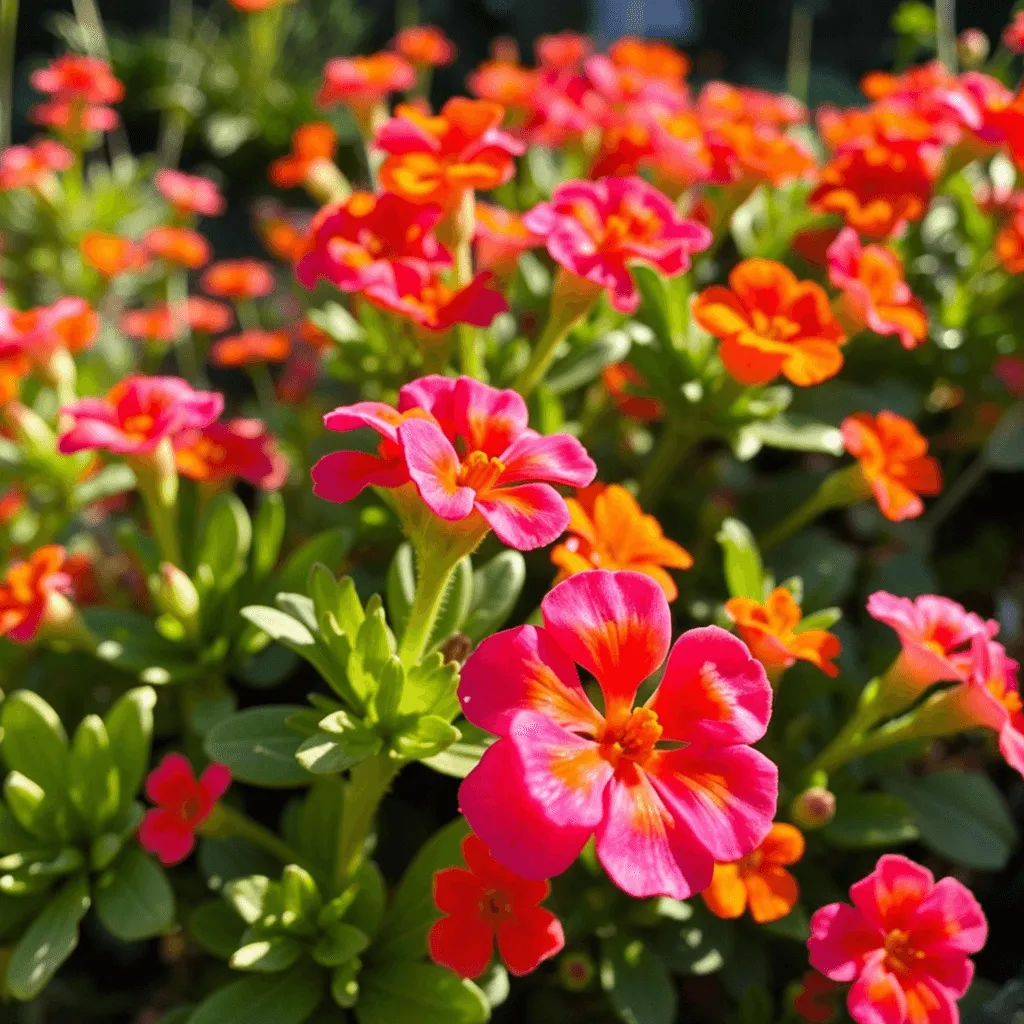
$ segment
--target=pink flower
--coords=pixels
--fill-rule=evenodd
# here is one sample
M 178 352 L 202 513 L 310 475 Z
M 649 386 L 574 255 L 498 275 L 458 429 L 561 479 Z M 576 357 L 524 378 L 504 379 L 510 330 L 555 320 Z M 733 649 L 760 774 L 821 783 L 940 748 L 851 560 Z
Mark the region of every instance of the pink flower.
M 218 393 L 196 391 L 184 380 L 174 377 L 147 377 L 133 376 L 121 381 L 103 398 L 83 398 L 63 408 L 62 413 L 75 421 L 60 437 L 57 448 L 63 455 L 89 449 L 105 449 L 115 453 L 138 455 L 151 453 L 161 441 L 187 429 L 201 429 L 216 420 L 223 410 L 223 396 Z
M 54 172 L 67 170 L 75 160 L 72 152 L 60 143 L 50 139 L 39 139 L 29 144 L 11 146 L 0 152 L 0 192 L 18 188 L 32 188 L 39 185 Z
M 924 595 L 912 600 L 880 591 L 869 596 L 867 610 L 871 616 L 896 630 L 903 647 L 897 663 L 899 676 L 914 688 L 923 689 L 937 682 L 963 680 L 967 673 L 961 656 L 971 653 L 974 644 L 996 634 L 999 625 L 992 620 L 985 621 L 948 598 L 935 595 Z
M 160 169 L 154 177 L 154 184 L 163 197 L 179 212 L 204 216 L 216 216 L 222 214 L 226 207 L 226 202 L 217 185 L 212 181 L 204 177 L 191 175 L 172 169 Z
M 150 773 L 146 781 L 146 796 L 158 806 L 147 811 L 139 829 L 138 838 L 143 848 L 156 855 L 164 865 L 172 865 L 185 859 L 194 847 L 196 830 L 208 819 L 217 802 L 230 786 L 231 776 L 227 767 L 216 763 L 208 765 L 199 779 L 195 778 L 190 761 L 184 755 L 173 753 L 164 757 L 159 766 Z
M 668 601 L 656 582 L 637 572 L 595 570 L 575 575 L 552 589 L 542 602 L 543 626 L 523 625 L 485 639 L 463 668 L 459 691 L 463 712 L 472 723 L 500 737 L 461 785 L 460 806 L 468 821 L 499 861 L 527 878 L 545 878 L 566 870 L 593 834 L 598 857 L 613 881 L 628 894 L 641 898 L 664 894 L 682 900 L 710 885 L 715 861 L 733 862 L 753 851 L 769 832 L 778 797 L 777 766 L 749 745 L 763 736 L 771 713 L 771 689 L 764 670 L 742 641 L 715 626 L 689 630 L 673 646 L 659 687 L 643 707 L 633 707 L 637 689 L 663 663 L 672 639 Z M 574 662 L 596 679 L 603 696 L 603 712 L 592 704 L 579 680 Z
M 853 982 L 846 1001 L 851 1017 L 859 1024 L 958 1024 L 959 1016 L 956 1000 L 968 990 L 975 968 L 968 955 L 981 950 L 987 937 L 987 923 L 980 906 L 966 887 L 949 876 L 936 882 L 928 870 L 901 855 L 883 855 L 872 873 L 849 889 L 853 905 L 835 902 L 816 911 L 811 921 L 808 947 L 811 965 L 835 982 Z
M 669 277 L 677 275 L 690 268 L 690 255 L 711 245 L 712 232 L 695 221 L 681 217 L 668 197 L 638 177 L 603 178 L 596 182 L 572 181 L 557 186 L 549 202 L 539 204 L 524 216 L 523 222 L 528 229 L 544 237 L 551 257 L 570 272 L 608 290 L 612 305 L 621 312 L 633 312 L 639 304 L 639 295 L 627 267 L 630 262 L 645 262 Z
M 345 502 L 355 497 L 366 485 L 391 489 L 413 484 L 410 490 L 443 520 L 485 522 L 505 544 L 525 551 L 553 542 L 568 526 L 569 514 L 564 500 L 551 485 L 585 486 L 593 480 L 597 469 L 578 439 L 562 434 L 545 437 L 528 428 L 527 404 L 515 391 L 494 389 L 466 376 L 455 380 L 435 375 L 422 378 L 400 389 L 397 409 L 371 401 L 336 409 L 323 419 L 327 429 L 344 432 L 370 426 L 382 439 L 375 454 L 352 451 L 337 452 L 323 457 L 313 468 L 314 493 L 328 501 Z
M 176 466 L 181 475 L 195 480 L 214 483 L 239 477 L 255 487 L 265 490 L 277 490 L 288 477 L 289 465 L 276 440 L 262 421 L 255 419 L 234 419 L 212 423 L 203 428 L 180 431 L 173 439 Z

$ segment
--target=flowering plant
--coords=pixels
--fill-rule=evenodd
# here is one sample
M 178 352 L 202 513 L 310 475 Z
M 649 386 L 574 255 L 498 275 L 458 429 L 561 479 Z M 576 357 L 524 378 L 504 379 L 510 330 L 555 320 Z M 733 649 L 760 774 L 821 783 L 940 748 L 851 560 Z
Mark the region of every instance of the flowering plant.
M 134 52 L 81 25 L 72 51 L 32 71 L 34 137 L 0 152 L 0 1022 L 11 1000 L 37 1020 L 141 1020 L 174 1024 L 483 1024 L 487 1021 L 742 1024 L 987 1024 L 1016 998 L 1002 946 L 1012 946 L 1021 909 L 1015 862 L 1024 724 L 1018 677 L 1024 595 L 1014 478 L 1024 467 L 1024 213 L 1020 11 L 991 62 L 977 30 L 960 35 L 961 72 L 941 24 L 937 59 L 864 77 L 865 106 L 843 109 L 720 81 L 689 83 L 690 59 L 666 42 L 624 37 L 603 51 L 575 32 L 541 37 L 529 65 L 503 40 L 456 95 L 433 107 L 432 74 L 457 60 L 457 45 L 435 26 L 405 27 L 377 54 L 325 54 L 318 81 L 288 61 L 316 21 L 315 0 L 229 0 L 219 40 L 204 21 L 176 25 L 156 159 L 132 156 Z M 248 145 L 267 172 L 252 224 L 265 252 L 231 250 L 216 220 L 239 210 L 232 157 Z M 937 40 L 913 27 L 914 7 L 900 9 L 901 50 Z M 108 983 L 104 961 L 132 965 L 132 984 Z M 200 140 L 217 162 L 184 171 Z

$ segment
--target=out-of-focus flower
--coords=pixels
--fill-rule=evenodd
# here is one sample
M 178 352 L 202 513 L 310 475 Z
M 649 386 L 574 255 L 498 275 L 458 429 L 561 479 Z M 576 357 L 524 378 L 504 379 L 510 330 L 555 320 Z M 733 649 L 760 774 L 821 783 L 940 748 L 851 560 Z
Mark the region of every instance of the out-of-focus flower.
M 511 179 L 515 170 L 514 157 L 525 151 L 522 144 L 500 129 L 505 112 L 501 105 L 489 101 L 455 97 L 446 102 L 438 115 L 427 115 L 409 105 L 399 105 L 393 118 L 377 133 L 374 144 L 386 154 L 379 174 L 382 188 L 415 203 L 437 204 L 448 211 L 457 207 L 465 193 L 472 190 L 488 191 Z
M 425 503 L 434 514 L 450 522 L 463 521 L 467 527 L 489 525 L 502 542 L 525 551 L 551 543 L 568 526 L 569 514 L 564 500 L 550 484 L 584 487 L 592 481 L 597 469 L 580 443 L 568 435 L 541 436 L 529 429 L 526 402 L 515 391 L 495 389 L 467 377 L 451 379 L 429 375 L 400 389 L 397 409 L 371 401 L 336 409 L 324 419 L 327 429 L 344 432 L 370 426 L 382 439 L 375 454 L 352 451 L 335 452 L 322 458 L 313 468 L 314 493 L 328 501 L 345 502 L 357 496 L 366 485 L 391 489 L 413 484 L 405 496 Z
M 415 67 L 421 68 L 446 66 L 454 60 L 457 51 L 451 40 L 438 27 L 427 25 L 403 28 L 397 35 L 394 41 L 394 49 Z
M 910 420 L 888 411 L 882 411 L 875 417 L 865 412 L 855 414 L 843 420 L 841 430 L 845 449 L 859 461 L 860 469 L 871 488 L 882 512 L 889 520 L 897 522 L 920 516 L 925 509 L 920 495 L 931 496 L 939 494 L 942 488 L 942 474 L 938 461 L 928 454 L 928 443 Z
M 66 553 L 64 548 L 57 545 L 46 545 L 33 552 L 27 560 L 10 564 L 0 583 L 0 635 L 18 643 L 28 643 L 35 639 L 48 616 L 52 614 L 54 601 L 66 603 L 67 597 L 72 591 L 72 582 L 65 569 Z
M 798 280 L 784 264 L 765 259 L 748 259 L 734 267 L 729 276 L 729 287 L 713 286 L 698 294 L 693 306 L 693 317 L 700 326 L 721 340 L 719 354 L 728 371 L 740 382 L 749 385 L 769 383 L 781 373 L 794 384 L 807 387 L 821 382 L 837 374 L 844 362 L 840 348 L 847 338 L 833 316 L 827 294 L 815 282 Z
M 1024 53 L 1024 10 L 1019 10 L 1014 13 L 1012 21 L 1004 29 L 1002 35 L 1002 42 L 1009 50 L 1015 53 Z
M 124 311 L 119 318 L 118 323 L 119 330 L 129 337 L 143 341 L 162 343 L 168 343 L 174 340 L 178 333 L 170 307 L 163 305 L 158 307 L 133 309 Z
M 656 580 L 670 602 L 678 596 L 678 589 L 667 568 L 687 570 L 693 565 L 693 558 L 682 546 L 664 536 L 662 526 L 654 516 L 645 514 L 635 498 L 623 486 L 595 483 L 577 492 L 576 497 L 566 499 L 570 518 L 567 539 L 553 549 L 550 560 L 560 569 L 558 582 L 577 573 L 599 568 L 612 570 L 627 569 L 642 573 Z
M 459 689 L 463 712 L 474 725 L 499 736 L 461 786 L 459 798 L 464 815 L 498 860 L 527 877 L 549 877 L 566 870 L 595 832 L 597 856 L 615 885 L 639 899 L 661 894 L 682 900 L 708 887 L 716 861 L 734 861 L 751 853 L 769 832 L 777 800 L 777 767 L 749 745 L 763 736 L 771 711 L 771 689 L 763 669 L 739 639 L 714 626 L 689 630 L 674 644 L 658 689 L 642 707 L 633 707 L 638 686 L 662 665 L 672 640 L 669 606 L 659 585 L 641 573 L 595 570 L 573 576 L 550 591 L 541 603 L 543 626 L 525 625 L 495 634 L 480 645 L 463 668 Z M 603 713 L 592 704 L 579 680 L 574 662 L 596 679 L 603 695 Z
M 873 872 L 850 888 L 852 904 L 834 903 L 821 908 L 812 916 L 808 946 L 811 965 L 833 981 L 852 984 L 847 999 L 848 1012 L 857 1024 L 957 1024 L 959 1017 L 956 1000 L 966 992 L 975 971 L 968 955 L 982 949 L 988 933 L 986 918 L 971 892 L 960 882 L 947 876 L 936 883 L 931 872 L 901 855 L 882 855 Z
M 438 241 L 433 232 L 441 216 L 440 207 L 413 203 L 401 197 L 387 193 L 378 195 L 358 190 L 340 204 L 325 207 L 314 217 L 306 252 L 296 265 L 296 276 L 305 287 L 313 288 L 321 277 L 344 291 L 359 292 L 373 282 L 390 277 L 389 264 L 399 261 L 412 261 L 437 268 L 451 266 L 451 257 Z
M 464 978 L 475 978 L 483 974 L 490 962 L 495 944 L 503 961 L 513 975 L 520 976 L 531 973 L 543 961 L 557 954 L 565 945 L 562 925 L 554 914 L 539 905 L 551 893 L 548 881 L 523 879 L 493 859 L 484 842 L 469 834 L 461 845 L 467 868 L 453 867 L 436 872 L 433 883 L 434 902 L 443 915 L 429 930 L 427 946 L 432 960 L 451 969 Z
M 757 123 L 782 128 L 806 122 L 808 114 L 806 106 L 798 100 L 788 95 L 747 87 L 741 87 L 717 80 L 704 84 L 697 101 L 697 111 L 710 121 L 724 121 Z
M 187 325 L 190 329 L 199 333 L 210 334 L 218 333 L 229 328 L 233 322 L 233 315 L 230 306 L 199 296 L 189 296 L 181 309 L 173 309 L 165 304 L 153 307 L 127 310 L 119 318 L 119 328 L 124 334 L 139 340 L 168 343 L 176 338 L 181 328 Z
M 233 8 L 241 13 L 252 14 L 276 8 L 290 2 L 294 2 L 294 0 L 227 0 Z
M 212 181 L 204 177 L 187 174 L 173 169 L 161 169 L 154 175 L 154 183 L 157 189 L 172 206 L 180 213 L 204 216 L 216 216 L 222 214 L 226 207 L 226 202 L 217 185 Z
M 64 349 L 74 354 L 84 351 L 93 344 L 99 333 L 99 318 L 87 301 L 75 296 L 68 296 L 57 300 L 54 304 L 21 311 L 0 307 L 0 354 L 22 353 L 41 366 L 56 349 Z
M 898 634 L 902 649 L 896 664 L 888 673 L 916 691 L 920 691 L 937 682 L 963 681 L 971 669 L 970 657 L 978 644 L 986 642 L 998 632 L 998 624 L 993 620 L 985 621 L 956 602 L 938 595 L 923 595 L 912 600 L 880 591 L 870 594 L 866 610 L 874 618 L 892 627 Z
M 85 234 L 80 241 L 80 251 L 85 262 L 106 277 L 113 277 L 124 273 L 142 271 L 148 264 L 148 258 L 144 249 L 135 242 L 110 233 L 92 231 Z
M 816 168 L 816 162 L 810 150 L 796 140 L 773 127 L 759 123 L 722 121 L 708 127 L 708 145 L 712 148 L 715 162 L 728 169 L 730 179 L 746 192 L 762 182 L 778 186 L 795 179 L 809 176 Z
M 993 365 L 993 372 L 1013 397 L 1024 397 L 1024 357 L 1018 355 L 1000 356 Z
M 920 220 L 928 208 L 936 176 L 935 157 L 928 148 L 916 142 L 894 141 L 886 144 L 874 143 L 854 145 L 842 149 L 822 168 L 818 184 L 807 199 L 814 212 L 837 214 L 862 235 L 878 238 L 888 237 L 898 232 L 909 222 Z
M 652 422 L 661 419 L 664 414 L 664 407 L 659 399 L 642 395 L 648 386 L 641 374 L 630 363 L 616 363 L 606 366 L 602 371 L 602 381 L 615 407 L 623 414 L 640 422 Z
M 202 296 L 189 296 L 185 301 L 185 315 L 191 329 L 197 333 L 210 334 L 220 333 L 230 328 L 234 321 L 234 314 L 230 306 Z
M 60 436 L 57 449 L 64 455 L 90 449 L 102 449 L 121 454 L 149 454 L 166 438 L 172 438 L 182 430 L 205 427 L 219 417 L 223 408 L 223 396 L 217 393 L 196 391 L 183 379 L 172 377 L 135 377 L 122 380 L 103 398 L 83 398 L 65 407 L 60 411 L 73 422 Z
M 40 186 L 55 172 L 67 170 L 75 160 L 72 152 L 57 141 L 43 138 L 26 145 L 9 146 L 0 153 L 0 192 L 20 188 L 35 188 Z
M 793 1001 L 793 1010 L 808 1024 L 828 1024 L 836 1014 L 836 1005 L 835 1001 L 839 985 L 815 971 L 806 971 L 801 980 L 801 987 Z
M 957 35 L 957 55 L 959 63 L 965 69 L 978 69 L 984 64 L 988 57 L 991 49 L 988 36 L 981 29 L 973 28 L 966 28 Z
M 928 321 L 924 305 L 914 295 L 904 279 L 902 262 L 892 251 L 882 245 L 872 244 L 862 246 L 855 230 L 845 227 L 829 247 L 827 254 L 829 279 L 832 285 L 844 292 L 839 307 L 840 318 L 846 317 L 854 328 L 868 328 L 880 335 L 897 335 L 904 349 L 914 349 L 927 338 Z
M 1011 274 L 1024 274 L 1024 208 L 1015 214 L 1000 230 L 997 236 L 995 244 L 995 251 L 1004 268 Z
M 337 147 L 337 133 L 329 122 L 311 122 L 301 126 L 292 134 L 292 149 L 290 153 L 273 161 L 268 170 L 268 176 L 271 183 L 280 188 L 291 188 L 303 186 L 312 167 L 319 161 L 333 161 Z
M 570 31 L 555 34 L 541 35 L 535 40 L 534 47 L 537 63 L 543 67 L 564 70 L 578 69 L 592 50 L 592 43 L 588 36 Z
M 31 364 L 25 355 L 19 351 L 0 352 L 0 409 L 18 397 L 21 381 L 28 376 L 32 369 Z
M 210 816 L 217 802 L 231 785 L 231 774 L 226 766 L 214 763 L 207 766 L 200 777 L 196 778 L 190 761 L 184 755 L 173 753 L 165 756 L 158 766 L 146 778 L 146 796 L 157 806 L 147 811 L 139 829 L 138 837 L 141 846 L 158 857 L 163 864 L 172 865 L 184 860 L 194 848 L 196 831 Z
M 426 331 L 445 332 L 458 323 L 482 327 L 490 326 L 496 316 L 508 309 L 508 304 L 501 292 L 489 287 L 491 275 L 486 272 L 476 275 L 470 283 L 458 289 L 452 289 L 441 279 L 436 270 L 419 263 L 397 262 L 388 267 L 388 273 L 374 277 L 364 288 L 362 294 L 376 306 L 408 319 Z
M 776 821 L 758 847 L 740 860 L 727 863 L 716 863 L 711 883 L 702 893 L 703 902 L 717 917 L 725 919 L 739 918 L 747 908 L 756 924 L 764 924 L 779 920 L 791 912 L 799 899 L 799 888 L 795 878 L 786 868 L 800 860 L 806 850 L 803 834 L 792 825 Z
M 215 342 L 211 350 L 211 362 L 218 367 L 237 367 L 266 362 L 278 363 L 286 361 L 291 350 L 291 341 L 286 331 L 271 331 L 259 329 L 249 329 L 235 335 L 224 337 Z
M 334 58 L 325 64 L 323 82 L 316 98 L 317 103 L 321 108 L 340 104 L 349 107 L 365 132 L 373 131 L 375 119 L 386 113 L 383 109 L 390 94 L 405 91 L 413 87 L 416 81 L 415 70 L 404 57 L 394 53 L 382 52 L 373 55 L 349 58 Z
M 522 215 L 498 206 L 477 201 L 475 208 L 475 225 L 474 242 L 477 266 L 490 270 L 500 277 L 506 277 L 514 272 L 520 258 L 524 252 L 543 244 L 543 239 L 526 227 Z
M 669 44 L 660 41 L 628 36 L 617 40 L 609 47 L 608 56 L 613 64 L 621 68 L 631 68 L 653 78 L 660 79 L 679 84 L 689 71 L 690 63 L 687 57 Z
M 841 653 L 839 637 L 823 629 L 798 629 L 803 615 L 801 608 L 787 588 L 778 586 L 763 603 L 749 598 L 735 597 L 726 601 L 725 610 L 736 624 L 739 634 L 771 676 L 791 667 L 799 659 L 813 664 L 830 677 L 837 677 L 838 671 L 832 660 Z
M 180 431 L 174 438 L 175 462 L 179 473 L 187 478 L 207 483 L 224 481 L 239 477 L 261 490 L 279 489 L 288 476 L 288 462 L 278 447 L 277 440 L 259 419 L 236 419 L 215 422 L 203 428 Z
M 172 226 L 159 226 L 151 229 L 143 236 L 142 245 L 151 256 L 172 264 L 194 270 L 201 268 L 209 262 L 212 254 L 210 245 L 204 236 L 198 232 L 188 228 Z
M 50 101 L 33 107 L 28 114 L 34 122 L 72 133 L 87 131 L 105 131 L 115 127 L 118 121 L 117 113 L 108 105 L 120 101 L 124 95 L 124 86 L 114 75 L 108 63 L 97 58 L 80 55 L 65 55 L 55 59 L 48 65 L 33 72 L 29 79 L 35 89 L 51 97 Z
M 944 125 L 923 116 L 912 108 L 891 102 L 879 102 L 867 107 L 859 107 L 841 110 L 825 104 L 817 112 L 817 126 L 822 139 L 831 151 L 850 146 L 895 143 L 937 144 L 953 140 Z
M 814 267 L 823 268 L 827 266 L 828 260 L 828 250 L 839 234 L 839 229 L 831 226 L 806 229 L 797 233 L 792 239 L 792 250 Z
M 203 274 L 199 285 L 210 295 L 235 301 L 243 301 L 269 295 L 274 289 L 274 276 L 269 266 L 263 262 L 251 259 L 222 260 L 211 265 Z
M 8 488 L 0 498 L 0 525 L 8 525 L 28 504 L 25 494 L 17 488 Z
M 641 299 L 628 269 L 631 262 L 645 262 L 667 276 L 675 276 L 689 269 L 691 255 L 711 245 L 712 233 L 704 226 L 679 215 L 670 199 L 638 177 L 603 178 L 598 182 L 572 181 L 557 186 L 549 202 L 539 204 L 524 216 L 525 227 L 543 237 L 551 257 L 574 276 L 588 280 L 594 288 L 607 289 L 612 305 L 622 312 L 633 312 Z

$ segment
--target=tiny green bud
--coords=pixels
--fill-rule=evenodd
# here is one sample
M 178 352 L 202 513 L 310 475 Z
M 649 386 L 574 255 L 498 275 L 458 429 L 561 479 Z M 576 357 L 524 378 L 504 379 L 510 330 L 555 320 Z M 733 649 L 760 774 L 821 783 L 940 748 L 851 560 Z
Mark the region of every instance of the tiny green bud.
M 569 992 L 579 992 L 589 988 L 595 976 L 596 970 L 593 959 L 586 953 L 582 951 L 566 952 L 560 959 L 558 966 L 558 974 L 561 985 Z
M 836 796 L 823 786 L 811 786 L 798 795 L 794 800 L 791 809 L 792 818 L 797 825 L 805 830 L 814 830 L 827 825 L 835 815 L 836 807 Z
M 169 562 L 162 562 L 153 589 L 154 601 L 160 610 L 180 621 L 190 636 L 198 635 L 200 599 L 197 589 L 187 574 Z

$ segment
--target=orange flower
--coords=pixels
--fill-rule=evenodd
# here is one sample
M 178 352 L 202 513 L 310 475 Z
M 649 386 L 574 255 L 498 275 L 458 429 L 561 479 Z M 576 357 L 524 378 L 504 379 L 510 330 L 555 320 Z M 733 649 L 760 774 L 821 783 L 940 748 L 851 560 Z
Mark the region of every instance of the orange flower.
M 238 367 L 261 362 L 282 362 L 290 355 L 291 343 L 287 333 L 280 331 L 269 331 L 258 329 L 250 329 L 234 335 L 220 339 L 212 346 L 211 359 L 214 365 L 221 367 Z
M 523 151 L 522 145 L 499 129 L 505 112 L 501 105 L 487 101 L 456 97 L 446 102 L 439 115 L 429 116 L 408 105 L 399 105 L 394 118 L 384 126 L 374 143 L 387 154 L 379 175 L 382 188 L 417 203 L 435 203 L 449 209 L 457 205 L 466 190 L 490 190 L 509 180 L 515 171 L 514 157 Z
M 337 146 L 337 134 L 332 125 L 326 122 L 312 122 L 299 127 L 292 135 L 292 149 L 290 153 L 273 161 L 268 169 L 268 176 L 271 183 L 280 188 L 292 188 L 302 186 L 310 170 L 315 163 L 322 160 L 333 161 Z
M 681 83 L 691 67 L 687 57 L 667 43 L 632 37 L 622 37 L 610 46 L 608 54 L 614 66 L 638 70 L 649 78 L 660 79 L 674 83 Z
M 741 383 L 751 385 L 769 383 L 781 373 L 795 385 L 808 386 L 822 382 L 838 373 L 844 361 L 839 347 L 847 337 L 833 316 L 826 293 L 817 283 L 798 280 L 786 266 L 772 260 L 750 259 L 739 263 L 729 274 L 729 287 L 713 286 L 698 294 L 693 306 L 693 317 L 700 326 L 721 340 L 719 354 L 728 371 Z
M 15 642 L 26 643 L 35 638 L 54 602 L 67 601 L 63 596 L 71 590 L 71 580 L 64 570 L 65 549 L 57 545 L 47 545 L 33 552 L 26 561 L 11 564 L 0 584 L 0 636 L 6 636 Z
M 565 31 L 560 33 L 539 36 L 535 41 L 534 48 L 538 64 L 543 67 L 562 70 L 579 68 L 590 53 L 592 48 L 590 39 L 586 36 L 572 31 Z M 517 59 L 518 54 L 511 59 Z
M 522 215 L 500 206 L 477 202 L 475 206 L 475 233 L 474 237 L 476 261 L 479 268 L 491 270 L 497 275 L 503 277 L 515 272 L 519 260 L 524 252 L 543 244 L 543 239 L 525 227 Z
M 24 494 L 16 488 L 10 488 L 0 496 L 0 525 L 8 525 L 27 505 L 27 500 Z
M 733 176 L 747 184 L 766 182 L 776 186 L 808 174 L 815 169 L 816 165 L 813 155 L 797 141 L 772 126 L 739 121 L 714 124 L 709 133 L 714 145 L 726 154 L 726 161 L 734 165 Z M 716 158 L 722 160 L 722 153 L 716 153 Z
M 607 365 L 602 371 L 602 381 L 612 401 L 618 410 L 627 416 L 640 422 L 652 422 L 661 419 L 664 414 L 663 404 L 656 398 L 642 396 L 636 393 L 647 389 L 647 382 L 637 370 L 629 363 L 616 363 Z
M 821 107 L 816 115 L 820 135 L 827 146 L 833 150 L 851 145 L 878 144 L 906 141 L 915 143 L 938 142 L 940 137 L 937 124 L 905 106 L 886 103 L 878 103 L 868 107 L 843 110 L 828 106 Z
M 1024 273 L 1024 209 L 1003 226 L 996 238 L 995 249 L 997 255 L 1004 268 L 1011 274 L 1019 274 Z
M 218 333 L 231 327 L 234 317 L 231 307 L 219 302 L 200 296 L 189 296 L 185 302 L 185 316 L 192 330 L 199 333 L 210 334 Z
M 756 658 L 764 665 L 770 676 L 779 674 L 799 660 L 810 662 L 831 677 L 838 676 L 838 670 L 831 660 L 839 655 L 841 648 L 839 638 L 823 629 L 798 629 L 802 616 L 801 609 L 788 589 L 778 586 L 763 604 L 749 598 L 732 598 L 726 602 L 725 610 L 737 625 L 738 632 Z
M 456 48 L 449 38 L 437 27 L 428 25 L 404 28 L 397 35 L 394 44 L 395 50 L 416 67 L 437 67 L 449 65 L 456 57 Z
M 129 337 L 144 341 L 166 343 L 173 341 L 177 333 L 174 320 L 168 307 L 164 306 L 134 309 L 124 311 L 119 318 L 118 325 L 121 332 Z
M 857 459 L 864 477 L 874 494 L 883 515 L 892 521 L 897 522 L 920 516 L 925 509 L 920 495 L 935 496 L 942 490 L 942 474 L 938 461 L 927 454 L 928 444 L 912 422 L 892 412 L 882 411 L 876 418 L 865 412 L 855 414 L 842 420 L 841 431 L 846 451 Z
M 0 407 L 4 406 L 18 397 L 20 383 L 30 372 L 31 366 L 27 358 L 21 351 L 11 351 L 0 355 Z
M 802 123 L 807 120 L 807 109 L 801 102 L 787 95 L 748 87 L 738 87 L 722 81 L 711 81 L 702 88 L 697 103 L 697 110 L 703 118 L 715 121 L 743 121 L 780 128 Z
M 864 143 L 841 149 L 822 170 L 819 183 L 809 197 L 809 204 L 814 212 L 838 214 L 862 235 L 881 238 L 897 233 L 905 224 L 923 218 L 929 204 L 936 175 L 936 167 L 932 150 L 914 141 L 894 141 L 887 143 Z
M 633 496 L 622 486 L 596 483 L 578 491 L 576 498 L 565 499 L 570 515 L 568 539 L 553 549 L 550 560 L 560 569 L 558 581 L 577 573 L 597 568 L 613 570 L 626 569 L 646 574 L 659 584 L 670 602 L 678 596 L 676 584 L 665 568 L 688 569 L 694 564 L 691 555 L 678 544 L 664 536 L 661 525 L 655 517 L 645 514 Z
M 123 273 L 137 271 L 145 268 L 148 262 L 145 251 L 134 242 L 113 234 L 94 231 L 84 235 L 80 242 L 80 250 L 84 261 L 106 277 L 113 277 Z
M 482 99 L 498 103 L 505 108 L 518 111 L 528 107 L 537 87 L 538 79 L 536 72 L 508 59 L 494 59 L 481 63 L 477 69 L 468 76 L 467 83 L 471 92 Z
M 192 229 L 170 226 L 159 226 L 151 229 L 143 237 L 142 244 L 152 257 L 162 259 L 168 263 L 194 270 L 198 269 L 208 263 L 211 257 L 210 245 L 202 234 Z
M 214 264 L 205 271 L 200 282 L 204 291 L 213 296 L 238 301 L 242 301 L 268 295 L 274 289 L 274 277 L 269 267 L 263 262 L 250 259 L 238 259 L 236 260 L 224 260 Z
M 715 865 L 712 881 L 701 895 L 710 912 L 723 919 L 739 918 L 748 907 L 754 921 L 761 924 L 779 920 L 790 913 L 799 899 L 799 886 L 786 867 L 799 861 L 804 854 L 805 844 L 802 833 L 792 825 L 776 822 L 760 846 L 750 854 L 736 862 Z

